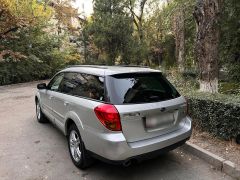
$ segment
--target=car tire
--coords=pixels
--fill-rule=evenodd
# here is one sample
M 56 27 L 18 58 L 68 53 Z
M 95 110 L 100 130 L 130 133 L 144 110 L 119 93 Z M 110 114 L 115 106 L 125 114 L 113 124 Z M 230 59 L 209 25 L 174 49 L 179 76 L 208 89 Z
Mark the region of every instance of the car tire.
M 80 135 L 79 131 L 76 125 L 74 124 L 72 124 L 68 130 L 68 137 L 67 135 L 68 142 L 68 146 L 70 155 L 73 162 L 75 166 L 81 169 L 85 169 L 91 165 L 93 161 L 92 157 L 88 154 Z
M 41 109 L 41 107 L 39 101 L 40 100 L 36 100 L 36 117 L 38 122 L 41 123 L 46 123 L 49 121 L 47 119 L 43 113 Z

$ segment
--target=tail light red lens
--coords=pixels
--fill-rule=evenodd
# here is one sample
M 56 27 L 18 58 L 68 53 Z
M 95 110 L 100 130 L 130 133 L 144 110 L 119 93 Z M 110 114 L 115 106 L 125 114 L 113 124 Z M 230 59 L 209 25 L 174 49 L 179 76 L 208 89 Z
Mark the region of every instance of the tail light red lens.
M 121 126 L 120 117 L 118 112 L 114 105 L 106 104 L 102 104 L 104 105 L 100 105 L 95 108 L 94 111 L 97 117 L 102 124 L 108 129 L 114 131 L 120 131 L 122 130 Z

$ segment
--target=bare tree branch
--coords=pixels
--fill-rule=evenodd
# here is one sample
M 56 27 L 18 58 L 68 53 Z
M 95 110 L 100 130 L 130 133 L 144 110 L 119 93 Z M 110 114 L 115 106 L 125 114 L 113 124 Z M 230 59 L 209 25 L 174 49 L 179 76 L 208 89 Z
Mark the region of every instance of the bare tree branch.
M 4 32 L 0 34 L 0 39 L 4 38 L 2 37 L 4 36 L 11 32 L 15 32 L 19 27 L 13 27 Z
M 129 9 L 132 15 L 133 16 L 137 18 L 139 21 L 140 17 L 134 12 L 133 7 L 132 0 L 129 0 L 129 5 L 128 9 Z
M 142 0 L 140 4 L 140 18 L 142 21 L 144 7 L 147 1 L 148 0 Z

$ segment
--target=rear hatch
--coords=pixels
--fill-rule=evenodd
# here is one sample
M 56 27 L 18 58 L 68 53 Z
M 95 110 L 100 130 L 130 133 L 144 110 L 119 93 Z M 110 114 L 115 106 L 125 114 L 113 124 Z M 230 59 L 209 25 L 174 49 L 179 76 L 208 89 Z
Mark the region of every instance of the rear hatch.
M 148 72 L 144 73 L 142 72 L 140 73 L 128 73 L 112 75 L 106 77 L 106 94 L 109 102 L 115 105 L 120 115 L 123 134 L 128 142 L 133 142 L 150 138 L 165 134 L 176 130 L 181 127 L 182 120 L 185 116 L 185 100 L 167 80 L 161 73 L 155 72 Z

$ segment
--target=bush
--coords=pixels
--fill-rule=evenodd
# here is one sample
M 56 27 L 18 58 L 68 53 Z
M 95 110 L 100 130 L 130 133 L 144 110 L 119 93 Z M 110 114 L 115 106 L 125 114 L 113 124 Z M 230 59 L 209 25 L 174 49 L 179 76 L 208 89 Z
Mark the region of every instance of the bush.
M 4 85 L 18 83 L 31 81 L 36 80 L 44 79 L 49 78 L 52 74 L 52 72 L 50 66 L 44 63 L 36 62 L 32 62 L 32 61 L 28 59 L 26 59 L 19 61 L 15 62 L 11 61 L 5 62 L 0 62 L 0 85 Z
M 239 83 L 226 83 L 220 82 L 220 92 L 224 92 L 225 94 L 214 94 L 206 93 L 198 91 L 199 85 L 197 81 L 194 77 L 196 72 L 192 71 L 189 71 L 182 74 L 177 71 L 177 70 L 173 68 L 168 71 L 165 74 L 170 81 L 178 90 L 182 95 L 188 97 L 189 101 L 190 109 L 189 107 L 190 115 L 193 119 L 193 123 L 196 127 L 201 129 L 223 139 L 228 140 L 232 138 L 236 138 L 240 136 L 240 104 Z M 229 94 L 225 93 L 228 92 Z
M 190 68 L 186 69 L 182 74 L 182 78 L 183 76 L 184 80 L 196 80 L 198 75 L 198 72 L 196 70 L 192 69 L 188 69 Z
M 189 109 L 190 115 L 193 119 L 194 124 L 198 127 L 202 128 L 202 130 L 206 131 L 216 136 L 226 140 L 229 140 L 238 136 L 236 135 L 240 135 L 240 104 L 239 97 L 235 97 L 227 98 L 227 96 L 221 95 L 209 95 L 205 93 L 197 93 L 194 95 L 188 95 L 189 101 Z
M 191 91 L 194 91 L 198 89 L 199 88 L 199 84 L 197 80 L 194 77 L 193 79 L 194 73 L 187 72 L 181 73 L 180 73 L 177 68 L 171 68 L 171 69 L 166 71 L 164 74 L 167 78 L 177 89 L 181 94 L 185 94 Z

